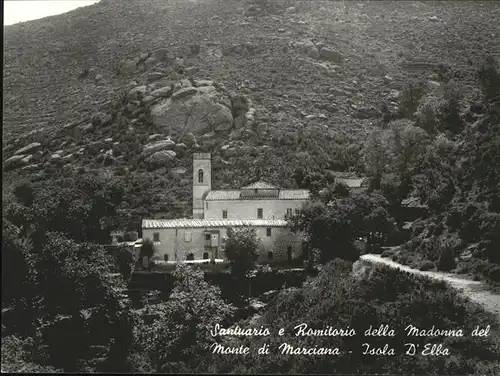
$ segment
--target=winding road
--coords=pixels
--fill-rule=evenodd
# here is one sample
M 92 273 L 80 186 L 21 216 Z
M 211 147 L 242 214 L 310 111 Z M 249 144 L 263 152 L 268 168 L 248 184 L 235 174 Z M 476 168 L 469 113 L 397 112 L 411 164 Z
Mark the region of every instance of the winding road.
M 472 301 L 480 304 L 488 311 L 496 315 L 500 322 L 500 295 L 490 292 L 485 285 L 481 282 L 457 277 L 457 275 L 443 272 L 423 271 L 417 270 L 395 262 L 389 259 L 383 258 L 379 255 L 375 254 L 366 254 L 361 256 L 362 260 L 369 263 L 376 264 L 374 263 L 384 264 L 392 268 L 396 268 L 408 272 L 429 277 L 430 278 L 444 281 L 461 292 Z

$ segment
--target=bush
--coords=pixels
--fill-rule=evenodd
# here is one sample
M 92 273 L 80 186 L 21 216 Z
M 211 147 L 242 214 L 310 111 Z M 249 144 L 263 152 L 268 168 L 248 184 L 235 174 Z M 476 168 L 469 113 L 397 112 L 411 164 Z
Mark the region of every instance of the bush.
M 455 256 L 454 258 L 454 253 L 451 248 L 447 247 L 446 246 L 443 250 L 442 248 L 441 254 L 438 260 L 438 264 L 437 266 L 439 271 L 450 271 L 456 267 Z
M 489 318 L 483 311 L 470 310 L 467 302 L 442 282 L 433 282 L 427 279 L 384 267 L 369 267 L 361 273 L 351 274 L 351 264 L 340 265 L 333 262 L 325 266 L 316 278 L 306 283 L 299 289 L 281 291 L 277 297 L 270 302 L 259 323 L 265 327 L 285 329 L 282 337 L 273 336 L 262 338 L 245 338 L 234 342 L 231 346 L 243 345 L 257 348 L 265 342 L 275 349 L 282 343 L 288 343 L 295 348 L 307 348 L 318 347 L 360 349 L 365 341 L 373 346 L 394 348 L 396 353 L 404 353 L 406 336 L 404 328 L 410 323 L 419 328 L 429 328 L 433 325 L 442 329 L 463 328 L 464 333 L 468 333 L 477 325 L 483 326 Z M 252 352 L 246 357 L 226 356 L 214 359 L 218 364 L 217 371 L 227 373 L 257 373 L 261 372 L 306 374 L 313 373 L 325 373 L 334 369 L 336 373 L 369 374 L 409 374 L 418 369 L 418 373 L 449 374 L 498 373 L 498 348 L 495 340 L 491 338 L 483 342 L 466 337 L 458 339 L 444 337 L 435 340 L 443 343 L 453 355 L 453 361 L 447 362 L 443 358 L 423 356 L 407 357 L 403 363 L 399 357 L 368 357 L 361 354 L 341 352 L 339 356 L 327 357 L 283 356 L 276 352 L 264 357 Z M 294 336 L 294 326 L 304 322 L 309 328 L 322 329 L 328 325 L 334 328 L 353 328 L 358 335 L 350 338 Z M 364 338 L 363 334 L 368 327 L 377 328 L 386 324 L 396 332 L 395 338 Z M 423 337 L 411 339 L 415 344 L 421 347 L 430 340 Z
M 500 282 L 500 266 L 495 266 L 489 270 L 488 275 L 489 279 L 490 279 L 495 282 Z
M 393 250 L 386 250 L 381 253 L 381 257 L 386 258 L 390 258 L 395 255 L 395 251 Z
M 138 233 L 135 231 L 130 231 L 124 234 L 124 240 L 127 241 L 136 241 L 138 238 Z
M 431 261 L 429 260 L 425 260 L 420 264 L 419 269 L 421 271 L 426 271 L 431 270 L 435 268 L 435 264 Z

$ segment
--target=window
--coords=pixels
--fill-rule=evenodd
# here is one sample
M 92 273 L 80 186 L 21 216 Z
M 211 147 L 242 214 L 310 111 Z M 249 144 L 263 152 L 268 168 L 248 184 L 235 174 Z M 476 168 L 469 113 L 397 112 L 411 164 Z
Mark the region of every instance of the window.
M 271 228 L 267 228 L 266 230 L 266 234 L 269 238 L 272 234 Z
M 295 211 L 295 215 L 299 215 L 300 209 L 296 208 Z
M 169 258 L 168 254 L 164 254 L 164 261 L 166 261 L 166 263 L 169 259 Z
M 274 252 L 270 251 L 268 253 L 268 258 L 269 260 L 273 260 L 273 253 Z
M 287 253 L 288 261 L 291 261 L 292 259 L 292 248 L 293 247 L 289 246 L 287 248 Z
M 194 260 L 195 258 L 194 259 L 194 254 L 192 253 L 188 253 L 190 254 L 187 254 L 186 260 Z
M 258 219 L 262 219 L 263 217 L 263 210 L 262 208 L 258 208 L 257 213 L 257 217 Z
M 204 252 L 203 255 L 203 259 L 209 259 L 209 253 L 208 252 Z
M 198 172 L 198 183 L 203 183 L 204 174 L 202 169 L 199 169 Z
M 292 208 L 287 208 L 287 216 L 292 216 L 293 215 Z
M 205 239 L 206 241 L 210 241 L 211 239 L 211 238 L 210 234 L 205 234 Z
M 227 219 L 227 210 L 223 210 L 222 213 L 222 215 L 223 219 Z
M 187 242 L 191 242 L 192 239 L 191 232 L 185 232 L 184 235 L 184 241 Z
M 160 236 L 159 232 L 155 232 L 154 234 L 153 232 L 153 241 L 155 242 L 159 242 L 160 240 Z

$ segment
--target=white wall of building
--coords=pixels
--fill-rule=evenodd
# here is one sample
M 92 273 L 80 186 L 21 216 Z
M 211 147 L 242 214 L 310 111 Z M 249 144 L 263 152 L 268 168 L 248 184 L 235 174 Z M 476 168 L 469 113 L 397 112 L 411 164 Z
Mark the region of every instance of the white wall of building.
M 205 247 L 208 243 L 205 237 L 207 231 L 215 232 L 219 232 L 219 246 L 217 250 L 217 254 L 213 254 L 214 258 L 224 258 L 223 249 L 224 240 L 227 236 L 227 228 L 213 228 L 208 228 L 143 229 L 143 239 L 155 239 L 154 233 L 158 233 L 159 237 L 159 241 L 155 243 L 157 251 L 153 259 L 158 259 L 165 260 L 165 255 L 168 255 L 168 261 L 181 261 L 186 260 L 188 254 L 192 253 L 195 260 L 203 259 L 204 253 L 208 252 L 210 257 L 212 257 L 212 250 Z M 270 263 L 288 260 L 288 248 L 290 247 L 292 259 L 297 258 L 301 253 L 301 242 L 298 235 L 292 233 L 289 228 L 281 227 L 270 227 L 272 236 L 268 236 L 268 227 L 256 227 L 257 238 L 261 240 L 261 245 L 258 251 L 259 255 L 257 262 L 262 263 Z M 272 260 L 269 256 L 269 252 L 272 252 Z
M 223 219 L 223 210 L 227 210 L 227 219 L 258 219 L 257 213 L 259 208 L 263 208 L 263 219 L 283 219 L 287 213 L 287 209 L 292 209 L 292 213 L 295 214 L 295 209 L 300 209 L 307 200 L 279 200 L 266 199 L 262 200 L 227 200 L 205 201 L 205 210 L 204 219 Z

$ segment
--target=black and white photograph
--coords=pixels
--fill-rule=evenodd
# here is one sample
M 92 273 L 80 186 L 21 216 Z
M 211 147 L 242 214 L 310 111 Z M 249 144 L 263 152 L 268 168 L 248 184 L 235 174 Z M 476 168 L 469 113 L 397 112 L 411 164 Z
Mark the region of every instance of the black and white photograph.
M 1 372 L 10 373 L 427 375 L 500 375 L 500 1 L 444 0 L 7 0 L 3 1 L 2 226 Z

